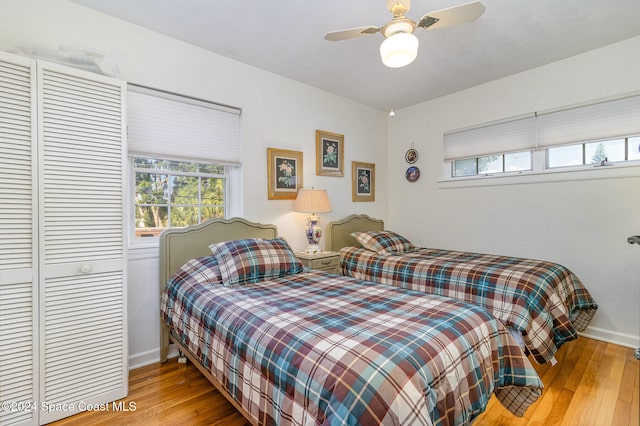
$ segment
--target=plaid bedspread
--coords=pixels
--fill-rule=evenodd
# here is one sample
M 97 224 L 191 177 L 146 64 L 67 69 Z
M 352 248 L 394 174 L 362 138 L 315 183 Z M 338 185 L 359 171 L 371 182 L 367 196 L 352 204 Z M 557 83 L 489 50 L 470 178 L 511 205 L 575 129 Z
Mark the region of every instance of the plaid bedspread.
M 207 261 L 203 260 L 193 275 L 183 271 L 168 282 L 161 301 L 161 318 L 259 424 L 296 425 L 451 425 L 468 424 L 484 410 L 492 393 L 513 413 L 520 415 L 540 396 L 542 383 L 526 357 L 502 324 L 482 308 L 447 298 L 378 285 L 336 275 L 313 271 L 251 284 L 228 286 L 207 283 Z
M 563 343 L 577 338 L 577 332 L 585 329 L 595 314 L 597 305 L 577 276 L 563 266 L 545 261 L 485 254 L 422 248 L 396 255 L 380 255 L 362 248 L 346 247 L 341 250 L 341 270 L 344 275 L 428 293 L 446 296 L 484 306 L 506 325 L 522 333 L 525 346 L 539 364 L 550 361 Z

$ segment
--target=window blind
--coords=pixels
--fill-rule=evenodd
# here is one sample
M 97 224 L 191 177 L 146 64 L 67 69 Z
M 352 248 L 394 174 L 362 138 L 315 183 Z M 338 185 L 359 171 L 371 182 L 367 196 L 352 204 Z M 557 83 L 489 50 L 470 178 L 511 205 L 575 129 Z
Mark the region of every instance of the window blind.
M 230 165 L 239 165 L 241 160 L 240 137 L 240 110 L 212 103 L 150 89 L 129 85 L 127 99 L 128 139 L 128 153 L 141 156 L 155 156 L 163 158 L 180 158 L 206 161 Z
M 444 138 L 445 150 L 445 160 L 484 156 L 492 154 L 529 150 L 535 146 L 535 117 L 532 115 L 495 123 L 489 123 L 481 127 L 445 134 Z
M 595 103 L 589 105 L 545 113 L 532 114 L 489 123 L 473 128 L 444 133 L 444 151 L 445 161 L 541 148 L 585 141 L 640 134 L 640 94 L 610 101 Z
M 628 97 L 555 112 L 538 114 L 537 126 L 538 130 L 538 147 L 544 147 L 593 140 L 640 134 L 640 96 Z

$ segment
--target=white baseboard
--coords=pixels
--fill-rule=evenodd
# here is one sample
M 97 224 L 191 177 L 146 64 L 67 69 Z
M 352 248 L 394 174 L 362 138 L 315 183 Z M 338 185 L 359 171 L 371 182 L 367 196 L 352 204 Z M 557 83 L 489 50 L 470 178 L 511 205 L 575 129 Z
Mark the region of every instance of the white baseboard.
M 128 359 L 129 365 L 129 370 L 131 370 L 155 363 L 160 362 L 160 349 L 156 347 L 156 349 L 136 354 L 130 355 Z M 175 345 L 170 345 L 168 354 L 168 358 L 174 358 L 178 356 L 178 351 Z
M 640 347 L 640 336 L 635 336 L 592 327 L 588 327 L 584 332 L 579 333 L 579 335 L 590 338 L 631 348 L 636 348 Z

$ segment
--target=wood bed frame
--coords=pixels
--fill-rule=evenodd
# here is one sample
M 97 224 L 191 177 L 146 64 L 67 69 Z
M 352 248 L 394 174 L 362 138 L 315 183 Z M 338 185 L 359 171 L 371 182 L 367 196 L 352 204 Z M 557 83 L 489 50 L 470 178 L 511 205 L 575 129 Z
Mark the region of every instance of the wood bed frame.
M 160 236 L 160 294 L 163 293 L 166 283 L 179 268 L 191 259 L 211 255 L 209 244 L 237 239 L 252 238 L 274 239 L 278 236 L 277 226 L 251 222 L 241 218 L 232 218 L 230 219 L 214 219 L 198 225 L 181 228 L 165 230 Z M 161 320 L 160 358 L 162 362 L 167 362 L 170 341 L 174 343 L 177 347 L 236 409 L 252 424 L 256 425 L 257 423 L 238 402 L 233 399 L 219 381 L 202 365 L 197 356 L 190 352 L 176 337 L 171 334 L 168 326 Z
M 339 252 L 341 248 L 349 246 L 361 246 L 350 234 L 357 231 L 382 231 L 384 228 L 384 220 L 372 218 L 365 214 L 354 214 L 338 221 L 330 222 L 327 226 L 327 231 L 326 242 L 327 250 Z

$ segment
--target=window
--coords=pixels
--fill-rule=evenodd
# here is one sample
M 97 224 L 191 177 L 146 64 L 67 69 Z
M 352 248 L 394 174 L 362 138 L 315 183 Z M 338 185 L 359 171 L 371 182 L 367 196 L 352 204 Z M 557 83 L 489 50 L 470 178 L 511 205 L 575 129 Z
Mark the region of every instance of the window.
M 131 169 L 131 193 L 130 234 L 134 243 L 158 241 L 149 237 L 156 237 L 167 227 L 181 227 L 197 224 L 212 218 L 223 218 L 231 214 L 239 214 L 240 186 L 233 183 L 234 179 L 239 179 L 240 153 L 240 110 L 206 101 L 136 86 L 129 84 L 127 98 L 128 146 Z M 238 197 L 231 197 L 232 191 L 237 193 Z
M 531 151 L 523 151 L 519 152 L 493 155 L 466 159 L 456 160 L 452 161 L 453 169 L 452 176 L 456 177 L 482 175 L 490 175 L 517 172 L 528 171 L 532 170 L 532 160 Z
M 226 186 L 225 167 L 213 164 L 134 157 L 133 161 L 135 180 L 135 237 L 156 237 L 167 227 L 182 227 L 199 223 L 214 218 L 224 218 L 226 209 Z
M 615 165 L 625 162 L 637 162 L 640 158 L 640 96 L 636 94 L 626 97 L 558 110 L 524 115 L 445 133 L 444 138 L 444 178 L 448 180 L 462 177 L 471 179 L 489 176 L 503 176 L 515 174 L 536 174 L 563 171 L 557 169 L 570 167 L 592 170 L 594 165 Z
M 547 164 L 548 168 L 590 165 L 607 165 L 620 162 L 629 161 L 640 160 L 640 136 L 621 138 L 608 140 L 582 143 L 555 147 L 551 147 L 547 149 Z

